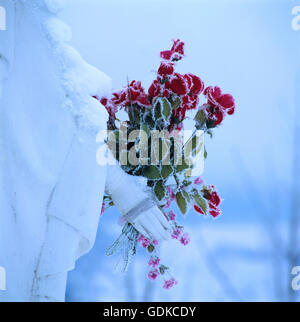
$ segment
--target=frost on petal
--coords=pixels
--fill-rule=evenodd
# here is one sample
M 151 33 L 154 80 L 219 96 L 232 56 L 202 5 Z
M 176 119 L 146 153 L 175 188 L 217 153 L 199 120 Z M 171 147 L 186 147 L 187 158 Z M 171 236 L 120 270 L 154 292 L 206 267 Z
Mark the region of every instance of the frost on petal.
M 164 77 L 168 75 L 172 75 L 174 72 L 174 67 L 173 63 L 167 62 L 161 62 L 160 66 L 158 70 L 158 73 L 159 75 Z
M 180 238 L 180 243 L 184 245 L 187 245 L 190 241 L 190 237 L 188 233 L 183 233 Z
M 173 278 L 172 278 L 168 280 L 165 280 L 163 287 L 164 289 L 168 290 L 172 288 L 173 286 L 178 284 L 178 282 Z
M 183 230 L 182 228 L 176 228 L 172 233 L 171 235 L 172 239 L 178 239 L 181 234 Z
M 177 94 L 180 95 L 184 95 L 188 93 L 188 89 L 187 84 L 185 79 L 182 74 L 176 73 L 175 73 L 171 80 L 168 83 L 167 81 L 166 87 L 172 91 L 172 92 Z
M 155 257 L 151 256 L 150 261 L 149 259 L 148 265 L 154 268 L 158 266 L 159 266 L 160 262 L 160 257 L 159 259 L 156 255 Z
M 156 279 L 159 275 L 160 274 L 158 269 L 152 269 L 154 270 L 150 270 L 148 274 L 148 278 L 151 280 L 156 280 Z

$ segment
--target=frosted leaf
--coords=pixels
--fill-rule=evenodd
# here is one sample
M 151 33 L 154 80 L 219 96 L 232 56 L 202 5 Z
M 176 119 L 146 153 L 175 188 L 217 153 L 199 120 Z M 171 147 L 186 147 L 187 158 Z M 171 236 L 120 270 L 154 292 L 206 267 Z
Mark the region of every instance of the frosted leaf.
M 121 234 L 117 240 L 110 246 L 106 252 L 107 255 L 110 256 L 118 253 L 120 257 L 116 265 L 115 269 L 125 272 L 127 271 L 132 259 L 136 253 L 138 242 L 139 233 L 131 224 L 127 223 L 123 228 Z

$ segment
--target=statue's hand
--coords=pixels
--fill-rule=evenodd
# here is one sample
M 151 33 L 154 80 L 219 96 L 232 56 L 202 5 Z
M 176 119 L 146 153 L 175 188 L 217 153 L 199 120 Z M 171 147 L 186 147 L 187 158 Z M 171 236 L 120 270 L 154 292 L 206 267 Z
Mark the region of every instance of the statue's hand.
M 171 227 L 168 221 L 164 215 L 159 209 L 158 207 L 154 206 L 136 217 L 131 223 L 140 233 L 150 240 L 165 240 L 169 239 L 170 234 L 171 230 Z
M 158 207 L 153 199 L 153 196 L 146 191 L 142 185 L 138 184 L 137 178 L 125 173 L 118 164 L 116 165 L 108 165 L 108 168 L 106 184 L 106 193 L 110 195 L 116 207 L 123 216 L 121 222 L 129 222 L 142 234 L 149 239 L 166 240 L 170 234 L 171 230 L 170 224 L 165 216 Z

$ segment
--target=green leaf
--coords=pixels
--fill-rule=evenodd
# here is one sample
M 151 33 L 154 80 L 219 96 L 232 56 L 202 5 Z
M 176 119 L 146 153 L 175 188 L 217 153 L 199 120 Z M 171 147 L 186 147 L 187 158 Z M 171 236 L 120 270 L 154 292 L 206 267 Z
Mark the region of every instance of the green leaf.
M 179 96 L 176 96 L 172 102 L 172 109 L 178 109 L 176 108 L 180 107 L 181 103 L 181 100 Z
M 193 192 L 192 196 L 197 205 L 202 209 L 205 214 L 207 211 L 207 204 L 204 198 L 201 197 L 197 191 L 198 190 L 193 190 Z
M 161 110 L 161 103 L 159 99 L 157 99 L 154 105 L 154 114 L 155 120 L 157 120 L 161 118 L 162 117 Z
M 199 129 L 203 128 L 204 125 L 206 121 L 206 116 L 204 111 L 203 110 L 199 110 L 196 114 L 195 118 L 194 119 L 196 122 L 196 127 Z
M 182 163 L 181 165 L 177 165 L 176 168 L 176 172 L 180 172 L 189 168 L 189 166 L 185 161 L 183 157 L 182 159 Z
M 164 186 L 163 181 L 162 182 L 161 180 L 156 182 L 154 188 L 154 192 L 156 196 L 159 199 L 157 200 L 161 200 L 165 197 L 166 191 L 166 190 Z
M 161 275 L 163 275 L 169 268 L 168 267 L 164 265 L 160 265 L 159 270 Z
M 186 200 L 183 195 L 180 191 L 176 193 L 176 201 L 179 208 L 182 214 L 185 214 L 187 210 L 187 204 Z
M 145 123 L 151 128 L 153 128 L 155 123 L 153 119 L 153 116 L 151 112 L 149 111 L 145 113 L 144 114 L 143 118 Z
M 206 133 L 211 137 L 209 138 L 213 138 L 213 132 L 211 130 L 207 130 Z
M 147 248 L 148 252 L 151 253 L 155 250 L 155 248 L 153 244 L 149 244 Z
M 182 191 L 185 198 L 185 201 L 186 199 L 189 204 L 190 200 L 190 197 L 188 193 L 184 190 Z
M 173 170 L 172 166 L 170 165 L 162 165 L 161 170 L 161 174 L 164 179 L 165 179 L 170 175 L 172 174 Z
M 159 168 L 153 165 L 152 165 L 145 167 L 144 173 L 145 177 L 152 180 L 156 180 L 161 178 L 160 173 L 160 172 Z
M 149 139 L 151 132 L 150 134 L 150 130 L 147 124 L 143 123 L 145 124 L 142 124 L 141 129 L 142 130 L 147 134 L 147 135 Z
M 141 114 L 140 116 L 141 112 L 140 114 L 140 109 L 136 108 L 138 107 L 134 105 L 128 107 L 128 113 L 129 119 L 131 123 L 132 124 L 136 124 L 136 125 L 140 124 Z
M 165 120 L 168 121 L 169 117 L 170 119 L 171 113 L 171 105 L 169 101 L 165 98 L 163 98 L 161 99 L 162 109 L 162 115 L 163 115 Z
M 182 182 L 184 186 L 188 186 L 192 184 L 192 182 L 187 180 L 183 180 L 183 182 Z
M 208 129 L 216 127 L 215 126 L 215 121 L 214 120 L 210 120 L 206 122 L 206 126 Z

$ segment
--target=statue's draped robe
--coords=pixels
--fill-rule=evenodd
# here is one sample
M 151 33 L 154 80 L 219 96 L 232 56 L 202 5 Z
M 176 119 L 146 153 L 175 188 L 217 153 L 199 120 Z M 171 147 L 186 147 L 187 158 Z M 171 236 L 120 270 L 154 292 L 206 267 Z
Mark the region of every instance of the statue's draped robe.
M 96 131 L 104 129 L 107 115 L 103 107 L 89 95 L 103 94 L 99 88 L 97 93 L 91 91 L 84 80 L 86 64 L 77 57 L 75 52 L 60 39 L 56 43 L 53 34 L 47 32 L 47 25 L 60 38 L 59 29 L 53 28 L 59 23 L 43 1 L 21 1 L 1 0 L 0 4 L 6 8 L 7 18 L 7 28 L 5 32 L 0 31 L 0 99 L 0 265 L 6 269 L 6 291 L 0 291 L 0 301 L 64 300 L 66 272 L 74 267 L 75 260 L 90 249 L 94 242 L 103 196 L 106 168 L 96 163 L 96 151 L 100 144 L 96 142 Z M 98 119 L 98 123 L 89 124 L 89 115 L 85 116 L 84 111 L 92 111 L 92 119 Z M 71 75 L 77 74 L 76 67 L 82 73 L 72 80 Z M 74 60 L 68 63 L 67 53 L 71 53 Z M 101 75 L 104 86 L 108 79 Z

